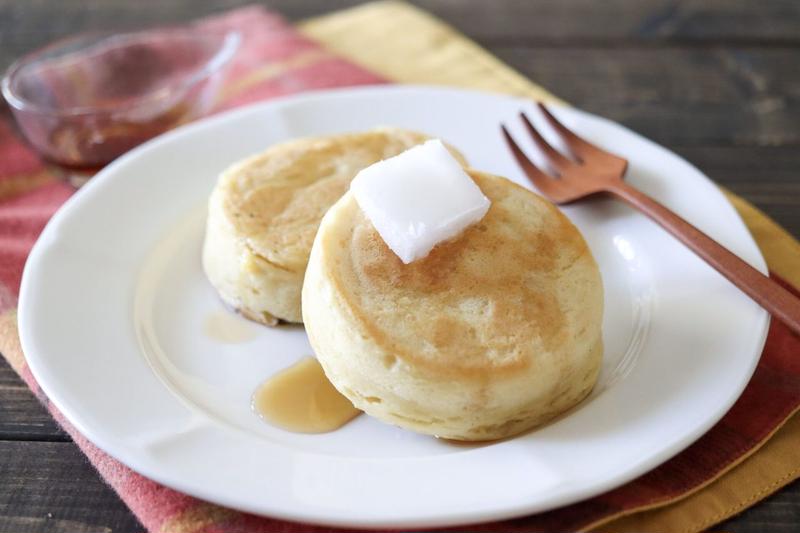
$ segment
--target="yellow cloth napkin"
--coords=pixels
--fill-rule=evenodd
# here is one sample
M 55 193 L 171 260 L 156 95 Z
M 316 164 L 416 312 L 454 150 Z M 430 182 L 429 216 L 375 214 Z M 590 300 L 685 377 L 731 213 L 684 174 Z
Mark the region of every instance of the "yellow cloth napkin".
M 298 25 L 302 32 L 343 56 L 391 80 L 402 83 L 445 85 L 505 93 L 548 101 L 558 101 L 556 97 L 519 74 L 486 51 L 428 13 L 399 1 L 381 1 L 309 20 Z M 683 495 L 656 508 L 633 510 L 626 516 L 609 516 L 587 529 L 612 533 L 630 532 L 687 533 L 703 530 L 737 513 L 782 487 L 800 476 L 800 418 L 793 416 L 746 459 L 694 493 Z M 800 286 L 800 244 L 765 215 L 739 197 L 727 193 L 759 245 L 772 271 L 796 286 Z

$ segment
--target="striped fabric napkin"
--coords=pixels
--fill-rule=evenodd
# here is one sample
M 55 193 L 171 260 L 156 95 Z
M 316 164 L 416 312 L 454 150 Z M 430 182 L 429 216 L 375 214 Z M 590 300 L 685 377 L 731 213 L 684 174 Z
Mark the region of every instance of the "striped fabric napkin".
M 779 323 L 772 323 L 762 359 L 748 388 L 730 412 L 706 435 L 677 457 L 629 484 L 585 502 L 543 514 L 457 530 L 514 532 L 596 530 L 617 531 L 700 531 L 760 499 L 800 475 L 800 454 L 795 450 L 800 422 L 790 418 L 800 405 L 800 340 Z M 379 2 L 310 22 L 302 27 L 303 35 L 275 15 L 257 7 L 246 7 L 197 22 L 198 27 L 237 28 L 243 36 L 243 44 L 231 67 L 217 111 L 273 97 L 316 88 L 381 83 L 387 80 L 438 83 L 499 90 L 543 98 L 553 98 L 430 16 L 399 2 Z M 175 492 L 139 475 L 107 455 L 81 436 L 47 400 L 27 368 L 17 335 L 15 309 L 21 273 L 28 252 L 49 217 L 74 191 L 56 178 L 14 132 L 7 109 L 0 114 L 0 351 L 84 452 L 103 477 L 141 521 L 146 530 L 155 533 L 249 533 L 291 531 L 335 531 L 329 528 L 307 526 L 236 512 Z M 800 279 L 800 246 L 764 216 L 738 198 L 732 199 L 764 251 L 770 266 L 797 284 Z M 355 60 L 347 61 L 330 49 Z M 499 86 L 485 87 L 488 79 Z M 413 42 L 403 37 L 414 33 Z

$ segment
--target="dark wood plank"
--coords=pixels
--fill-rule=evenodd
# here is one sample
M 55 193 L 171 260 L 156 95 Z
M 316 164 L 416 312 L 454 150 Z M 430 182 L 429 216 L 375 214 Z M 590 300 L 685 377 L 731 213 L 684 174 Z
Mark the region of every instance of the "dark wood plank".
M 550 49 L 519 47 L 499 47 L 492 49 L 499 57 L 542 85 L 575 105 L 621 122 L 660 143 L 670 145 L 705 145 L 728 144 L 784 145 L 800 143 L 800 71 L 797 67 L 798 50 L 794 48 L 762 49 L 754 48 L 704 49 L 677 47 L 605 50 L 585 47 Z
M 0 440 L 43 440 L 66 441 L 70 438 L 62 431 L 39 402 L 1 356 L 0 358 Z
M 427 9 L 484 44 L 524 43 L 550 47 L 573 44 L 578 41 L 595 46 L 618 46 L 625 43 L 656 44 L 666 41 L 703 45 L 720 42 L 756 43 L 763 45 L 800 42 L 800 4 L 794 0 L 685 0 L 550 0 L 490 2 L 451 0 L 414 0 L 415 4 Z M 55 4 L 50 0 L 0 0 L 0 20 L 4 21 L 3 48 L 0 52 L 0 68 L 25 51 L 71 33 L 91 29 L 123 29 L 156 24 L 176 23 L 249 2 L 245 0 L 196 1 L 192 0 L 117 2 L 106 0 L 58 0 L 57 17 L 53 16 Z M 359 0 L 265 0 L 260 3 L 284 13 L 291 21 L 358 4 Z
M 0 533 L 107 533 L 116 532 L 131 533 L 143 530 L 136 519 L 108 486 L 100 480 L 93 468 L 74 444 L 57 442 L 0 442 Z
M 546 42 L 550 45 L 577 40 L 595 40 L 599 43 L 636 40 L 650 41 L 681 40 L 689 42 L 739 41 L 760 42 L 796 42 L 800 37 L 800 6 L 793 0 L 604 0 L 549 0 L 486 2 L 455 0 L 410 0 L 415 4 L 437 15 L 475 38 L 487 41 Z M 26 24 L 18 30 L 29 34 L 46 31 L 50 28 L 73 30 L 102 23 L 116 27 L 145 23 L 170 23 L 251 2 L 244 0 L 219 0 L 215 1 L 177 0 L 166 2 L 147 0 L 134 3 L 122 3 L 105 0 L 61 0 L 57 11 L 64 16 L 58 22 L 48 18 L 54 4 L 47 0 L 29 0 L 24 3 L 13 0 L 3 0 L 0 4 L 0 14 Z M 261 5 L 280 11 L 291 21 L 359 4 L 362 0 L 260 0 Z M 34 21 L 46 22 L 35 26 Z
M 793 146 L 758 147 L 750 146 L 676 146 L 675 151 L 700 169 L 716 182 L 748 200 L 768 214 L 796 238 L 800 238 L 800 148 Z
M 633 41 L 656 43 L 666 41 L 702 44 L 723 41 L 770 43 L 774 42 L 796 42 L 800 37 L 800 4 L 792 0 L 770 0 L 761 2 L 745 0 L 641 0 L 538 0 L 526 2 L 487 2 L 439 1 L 433 0 L 414 2 L 438 15 L 471 36 L 488 44 L 512 42 L 552 46 L 559 46 L 580 41 L 600 46 L 616 45 Z

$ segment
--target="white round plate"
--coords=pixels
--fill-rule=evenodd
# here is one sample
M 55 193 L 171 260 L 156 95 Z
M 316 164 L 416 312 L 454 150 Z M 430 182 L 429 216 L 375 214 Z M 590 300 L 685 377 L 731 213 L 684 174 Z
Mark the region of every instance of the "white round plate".
M 564 209 L 585 235 L 599 263 L 605 286 L 605 357 L 600 381 L 590 398 L 566 416 L 541 429 L 502 442 L 459 446 L 392 427 L 363 416 L 334 433 L 319 435 L 292 434 L 266 424 L 250 411 L 250 395 L 261 381 L 312 352 L 300 326 L 266 328 L 248 322 L 224 309 L 202 273 L 200 259 L 206 200 L 221 169 L 283 139 L 391 125 L 416 129 L 448 140 L 465 154 L 474 167 L 526 183 L 499 135 L 501 120 L 518 126 L 518 110 L 535 111 L 531 102 L 502 96 L 440 88 L 384 86 L 312 93 L 244 108 L 186 126 L 146 143 L 104 169 L 54 216 L 31 253 L 24 273 L 19 310 L 20 335 L 32 371 L 52 401 L 82 433 L 105 451 L 149 478 L 203 499 L 246 511 L 300 521 L 355 527 L 429 527 L 493 520 L 541 511 L 580 500 L 618 486 L 667 460 L 708 430 L 735 401 L 753 372 L 766 336 L 768 315 L 648 219 L 611 200 L 590 201 Z M 763 272 L 766 266 L 745 226 L 717 188 L 694 167 L 670 152 L 615 123 L 566 107 L 556 114 L 586 138 L 630 159 L 629 181 L 682 215 Z M 208 330 L 221 319 L 235 335 L 228 343 Z

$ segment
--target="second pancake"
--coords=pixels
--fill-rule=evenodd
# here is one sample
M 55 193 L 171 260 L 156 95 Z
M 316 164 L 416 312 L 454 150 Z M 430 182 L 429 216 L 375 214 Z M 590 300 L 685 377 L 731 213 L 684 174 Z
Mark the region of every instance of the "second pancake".
M 378 161 L 398 154 L 429 139 L 425 134 L 394 128 L 382 128 L 365 132 L 294 140 L 273 146 L 264 152 L 234 165 L 222 174 L 209 200 L 209 212 L 203 252 L 203 265 L 207 276 L 224 301 L 250 319 L 274 326 L 279 321 L 302 322 L 300 296 L 303 279 L 312 243 L 323 215 L 347 190 L 352 179 L 360 170 Z M 455 156 L 463 162 L 463 158 L 451 149 Z

